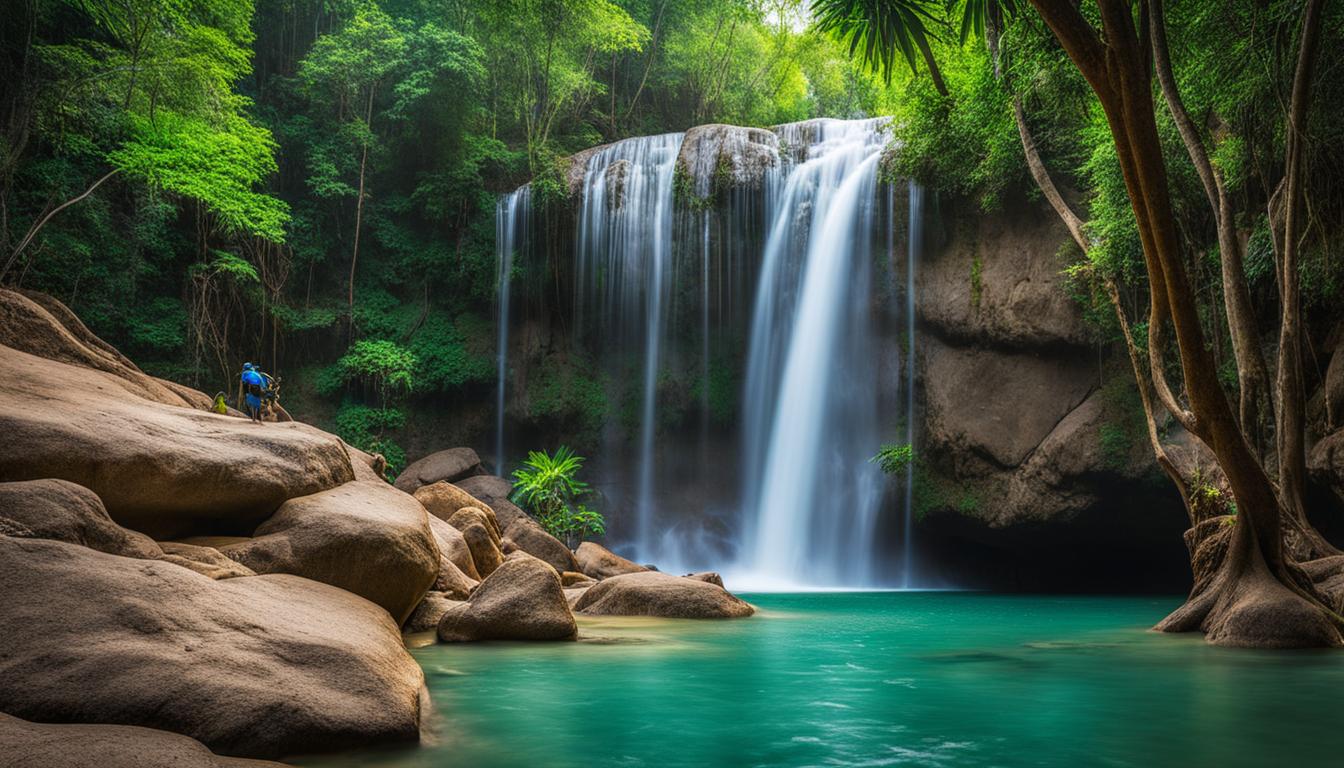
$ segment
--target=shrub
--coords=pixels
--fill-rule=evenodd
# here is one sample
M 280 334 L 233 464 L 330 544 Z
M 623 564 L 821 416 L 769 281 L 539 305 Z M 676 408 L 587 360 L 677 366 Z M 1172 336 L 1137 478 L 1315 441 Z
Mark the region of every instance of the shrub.
M 585 459 L 562 445 L 551 455 L 545 452 L 530 451 L 523 467 L 514 472 L 513 499 L 531 513 L 548 533 L 565 542 L 572 550 L 585 535 L 601 535 L 605 531 L 603 515 L 577 501 L 589 493 L 589 486 L 577 477 Z

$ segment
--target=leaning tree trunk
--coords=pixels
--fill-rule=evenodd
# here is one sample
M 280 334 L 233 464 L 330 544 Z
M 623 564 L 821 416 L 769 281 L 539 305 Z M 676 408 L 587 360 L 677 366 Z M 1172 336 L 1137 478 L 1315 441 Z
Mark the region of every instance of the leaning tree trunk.
M 1148 55 L 1136 31 L 1132 5 L 1126 0 L 1098 0 L 1105 42 L 1070 0 L 1031 0 L 1098 97 L 1112 133 L 1144 253 L 1154 319 L 1172 321 L 1191 412 L 1193 433 L 1210 447 L 1226 477 L 1239 508 L 1228 551 L 1217 574 L 1157 628 L 1172 631 L 1203 630 L 1211 643 L 1262 647 L 1336 646 L 1343 641 L 1337 623 L 1324 606 L 1297 584 L 1281 545 L 1279 500 L 1271 481 L 1246 441 L 1216 373 L 1213 357 L 1207 346 L 1181 250 L 1155 118 Z

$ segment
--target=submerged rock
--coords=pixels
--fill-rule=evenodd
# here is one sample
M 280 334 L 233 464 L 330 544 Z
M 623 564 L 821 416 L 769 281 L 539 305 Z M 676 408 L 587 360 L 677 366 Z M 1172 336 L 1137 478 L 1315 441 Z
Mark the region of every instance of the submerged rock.
M 0 625 L 5 629 L 0 665 L 4 711 L 29 720 L 137 725 L 182 733 L 223 754 L 262 757 L 344 749 L 368 743 L 418 740 L 422 672 L 403 646 L 397 626 L 382 608 L 342 590 L 287 574 L 213 580 L 171 563 L 120 557 L 62 542 L 0 536 L 0 585 L 23 600 L 0 600 Z
M 736 618 L 750 616 L 755 612 L 752 606 L 728 592 L 720 586 L 705 581 L 649 571 L 615 576 L 605 579 L 589 589 L 574 605 L 575 612 L 591 615 L 656 616 L 671 618 Z
M 603 579 L 613 576 L 647 571 L 649 569 L 619 556 L 599 544 L 584 541 L 574 553 L 580 571 L 594 579 Z
M 411 496 L 380 482 L 352 482 L 331 490 L 287 501 L 273 516 L 255 530 L 255 539 L 222 548 L 226 555 L 259 573 L 289 573 L 335 586 L 365 598 L 386 609 L 399 625 L 412 611 L 439 575 L 440 556 L 423 507 Z
M 471 476 L 486 474 L 480 458 L 472 448 L 460 447 L 435 452 L 408 465 L 395 480 L 395 487 L 407 493 L 413 493 L 421 487 L 439 482 L 453 483 Z
M 194 739 L 174 733 L 136 726 L 34 723 L 0 713 L 0 763 L 7 768 L 82 768 L 94 764 L 102 768 L 279 768 L 282 763 L 218 756 Z
M 530 556 L 517 554 L 504 562 L 481 582 L 468 601 L 451 603 L 438 624 L 438 637 L 445 642 L 461 642 L 485 640 L 573 640 L 577 633 L 577 626 L 568 605 L 558 576 L 552 567 Z

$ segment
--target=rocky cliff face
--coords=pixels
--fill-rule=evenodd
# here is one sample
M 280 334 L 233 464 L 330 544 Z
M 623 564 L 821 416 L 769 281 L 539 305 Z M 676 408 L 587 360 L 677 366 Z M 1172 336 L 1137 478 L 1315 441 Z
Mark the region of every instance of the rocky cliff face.
M 1105 587 L 1112 581 L 1138 587 L 1150 576 L 1149 586 L 1178 585 L 1186 570 L 1180 538 L 1186 519 L 1178 497 L 1158 472 L 1146 443 L 1132 374 L 1119 352 L 1095 341 L 1063 274 L 1071 244 L 1066 230 L 1042 207 L 1020 202 L 992 215 L 948 206 L 928 224 L 934 233 L 916 278 L 918 322 L 916 366 L 921 386 L 923 442 L 916 448 L 924 460 L 915 487 L 923 540 L 946 573 L 964 575 L 960 580 L 1056 589 Z

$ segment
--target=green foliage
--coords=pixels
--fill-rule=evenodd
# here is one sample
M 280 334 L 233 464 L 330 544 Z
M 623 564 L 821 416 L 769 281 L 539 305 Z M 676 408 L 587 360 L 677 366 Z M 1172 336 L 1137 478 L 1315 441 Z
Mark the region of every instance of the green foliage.
M 883 472 L 890 475 L 900 474 L 909 466 L 914 459 L 913 447 L 909 444 L 883 444 L 875 456 L 870 459 L 870 463 L 876 463 Z
M 400 429 L 405 425 L 405 414 L 396 408 L 377 408 L 346 402 L 336 413 L 334 426 L 336 434 L 351 445 L 367 452 L 382 454 L 387 461 L 387 473 L 394 477 L 406 464 L 405 452 L 398 444 L 384 434 L 388 431 Z
M 608 412 L 608 405 L 603 378 L 586 362 L 555 356 L 546 359 L 538 369 L 534 370 L 529 378 L 526 398 L 528 419 L 536 423 L 545 424 L 585 438 L 595 436 L 603 424 Z
M 552 455 L 545 452 L 530 451 L 522 467 L 513 473 L 514 480 L 512 498 L 534 516 L 547 531 L 573 549 L 583 536 L 604 534 L 604 517 L 577 501 L 589 493 L 589 486 L 577 478 L 585 459 L 562 445 Z
M 340 380 L 344 383 L 358 381 L 373 387 L 385 403 L 389 394 L 409 392 L 413 385 L 417 362 L 414 354 L 394 342 L 385 340 L 361 340 L 355 342 L 337 364 Z

